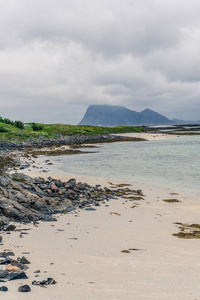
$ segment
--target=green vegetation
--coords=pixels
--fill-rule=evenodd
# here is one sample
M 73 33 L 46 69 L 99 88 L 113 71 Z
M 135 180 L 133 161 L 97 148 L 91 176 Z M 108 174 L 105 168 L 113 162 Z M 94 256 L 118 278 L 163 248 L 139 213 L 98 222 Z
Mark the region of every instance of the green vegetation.
M 48 134 L 63 135 L 75 135 L 73 134 L 85 135 L 112 134 L 122 133 L 135 132 L 144 132 L 148 130 L 140 127 L 130 126 L 105 127 L 103 127 L 80 125 L 74 125 L 54 124 L 47 124 L 49 125 L 44 125 L 44 132 L 45 130 Z
M 56 124 L 49 124 L 29 123 L 25 124 L 20 121 L 13 122 L 8 119 L 4 119 L 0 118 L 0 142 L 10 142 L 8 141 L 17 142 L 24 141 L 28 139 L 38 139 L 39 137 L 50 138 L 50 137 L 55 138 L 59 138 L 64 136 L 77 135 L 102 135 L 123 133 L 138 132 L 145 132 L 149 130 L 140 127 L 128 126 L 106 127 L 84 126 L 78 125 Z
M 15 121 L 14 124 L 14 126 L 20 129 L 24 129 L 24 123 L 20 121 Z
M 44 128 L 45 127 L 40 124 L 37 124 L 33 122 L 31 126 L 32 126 L 32 128 L 34 131 L 43 130 Z
M 20 129 L 24 129 L 24 123 L 20 121 L 19 120 L 15 121 L 14 122 L 7 118 L 4 118 L 4 120 L 1 116 L 0 118 L 0 122 L 6 124 L 13 126 L 14 126 Z
M 9 132 L 9 130 L 2 126 L 0 126 L 0 133 L 5 132 Z
M 12 180 L 15 181 L 20 182 L 24 182 L 25 180 L 26 179 L 22 178 L 13 177 Z

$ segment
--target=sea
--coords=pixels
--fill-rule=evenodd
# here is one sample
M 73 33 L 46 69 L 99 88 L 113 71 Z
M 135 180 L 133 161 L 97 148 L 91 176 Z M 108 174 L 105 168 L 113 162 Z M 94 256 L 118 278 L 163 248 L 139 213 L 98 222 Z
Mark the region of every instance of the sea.
M 116 181 L 135 183 L 146 183 L 166 188 L 172 188 L 181 191 L 192 191 L 200 195 L 200 135 L 188 136 L 162 140 L 135 142 L 122 142 L 107 144 L 103 144 L 95 148 L 86 148 L 81 150 L 89 151 L 91 153 L 75 155 L 67 155 L 56 157 L 53 156 L 49 158 L 53 164 L 53 172 L 62 175 L 66 175 L 70 174 L 74 176 L 92 177 L 96 179 L 105 179 L 109 181 L 118 180 Z M 50 174 L 52 167 L 50 166 Z

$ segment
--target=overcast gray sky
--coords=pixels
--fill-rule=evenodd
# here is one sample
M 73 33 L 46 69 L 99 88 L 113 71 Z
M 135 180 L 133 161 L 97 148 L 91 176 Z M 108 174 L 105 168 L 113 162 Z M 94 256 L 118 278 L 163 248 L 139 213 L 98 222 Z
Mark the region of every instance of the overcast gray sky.
M 200 120 L 200 0 L 194 0 L 48 0 L 0 0 L 0 116 L 26 121 L 49 122 L 61 122 L 75 124 L 79 122 L 90 104 L 105 104 L 122 105 L 130 109 L 140 111 L 148 107 L 170 118 L 176 118 L 190 120 Z

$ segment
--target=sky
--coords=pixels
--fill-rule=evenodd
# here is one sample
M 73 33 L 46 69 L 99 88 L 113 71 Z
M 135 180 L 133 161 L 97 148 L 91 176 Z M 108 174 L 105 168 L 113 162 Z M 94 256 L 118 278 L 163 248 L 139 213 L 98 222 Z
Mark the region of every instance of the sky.
M 77 124 L 82 118 L 88 106 L 92 104 L 99 104 L 120 105 L 139 112 L 147 108 L 157 111 L 171 119 L 176 118 L 184 120 L 200 120 L 200 0 L 56 0 L 0 0 L 0 116 L 26 122 L 59 123 Z

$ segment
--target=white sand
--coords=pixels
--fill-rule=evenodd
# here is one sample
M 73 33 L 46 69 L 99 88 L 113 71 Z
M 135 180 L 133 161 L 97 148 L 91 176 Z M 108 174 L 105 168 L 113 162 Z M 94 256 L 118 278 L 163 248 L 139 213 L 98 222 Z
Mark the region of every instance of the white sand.
M 198 198 L 181 195 L 171 196 L 169 190 L 161 190 L 147 186 L 142 188 L 146 196 L 144 201 L 135 201 L 139 204 L 137 208 L 130 208 L 136 202 L 120 200 L 112 200 L 103 204 L 94 211 L 82 211 L 60 216 L 58 222 L 42 223 L 37 227 L 30 225 L 31 230 L 23 238 L 19 238 L 19 232 L 13 232 L 9 235 L 3 233 L 3 245 L 0 250 L 9 249 L 14 251 L 16 255 L 21 257 L 23 251 L 31 253 L 25 255 L 31 262 L 30 268 L 27 273 L 30 279 L 24 280 L 19 280 L 7 283 L 9 290 L 6 294 L 6 299 L 37 299 L 41 300 L 58 299 L 82 300 L 97 299 L 159 299 L 175 299 L 179 300 L 198 299 L 200 292 L 199 279 L 200 275 L 199 248 L 199 240 L 184 240 L 176 238 L 171 234 L 179 232 L 173 222 L 199 223 Z M 57 281 L 57 285 L 44 288 L 37 286 L 31 286 L 32 292 L 28 294 L 17 293 L 18 286 L 22 284 L 31 284 L 31 280 L 42 280 L 52 276 Z M 163 199 L 176 197 L 183 202 L 180 203 L 164 203 Z M 138 248 L 143 250 L 133 251 L 129 254 L 121 253 L 121 250 L 127 250 L 131 248 Z M 40 269 L 39 277 L 35 279 L 33 272 Z M 110 212 L 116 212 L 121 215 L 111 215 Z M 21 224 L 21 228 L 28 227 Z
M 149 141 L 154 141 L 158 140 L 171 139 L 176 138 L 181 136 L 177 135 L 173 135 L 162 133 L 143 132 L 141 133 L 129 133 L 115 134 L 118 136 L 134 137 L 139 138 L 143 138 Z

